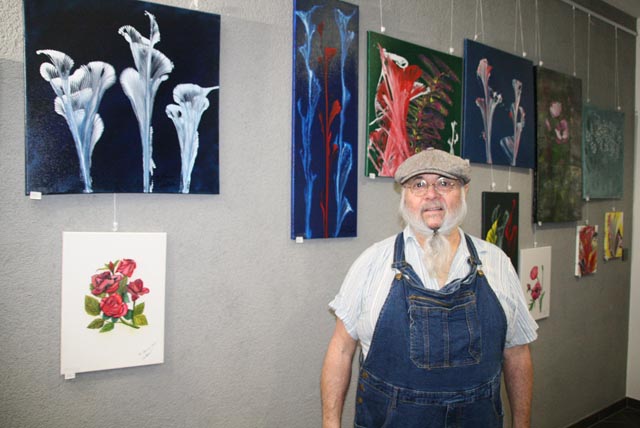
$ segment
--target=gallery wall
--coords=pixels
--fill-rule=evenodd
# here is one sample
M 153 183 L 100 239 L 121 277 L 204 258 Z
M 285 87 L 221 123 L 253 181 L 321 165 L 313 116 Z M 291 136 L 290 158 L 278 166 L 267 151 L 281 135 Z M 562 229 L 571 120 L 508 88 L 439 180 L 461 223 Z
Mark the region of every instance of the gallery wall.
M 631 286 L 630 295 L 629 332 L 627 368 L 627 396 L 640 401 L 640 285 Z M 635 111 L 637 112 L 639 108 L 640 96 L 640 42 L 636 39 L 636 70 L 635 79 L 636 83 L 635 94 Z M 632 251 L 631 284 L 640 284 L 640 253 Z M 640 217 L 636 216 L 633 220 L 633 229 L 632 244 L 640 243 Z M 639 182 L 640 178 L 640 152 L 636 150 L 634 159 L 635 171 L 634 170 L 635 183 Z M 633 208 L 635 213 L 640 210 L 640 187 L 635 185 Z M 640 137 L 637 131 L 637 116 L 636 123 L 635 143 L 637 148 Z M 637 28 L 640 21 L 636 21 Z
M 221 14 L 220 95 L 220 195 L 108 194 L 46 196 L 36 201 L 24 195 L 24 80 L 22 3 L 15 1 L 1 3 L 0 52 L 0 178 L 2 231 L 0 245 L 2 284 L 0 288 L 0 427 L 154 426 L 219 427 L 320 427 L 319 373 L 335 320 L 327 308 L 352 261 L 366 247 L 397 232 L 401 227 L 397 212 L 399 196 L 390 179 L 364 177 L 364 158 L 358 160 L 358 237 L 297 242 L 290 240 L 291 90 L 292 5 L 290 1 L 235 0 L 174 0 L 161 3 Z M 532 346 L 535 371 L 533 426 L 543 428 L 564 427 L 626 397 L 630 278 L 630 260 L 599 261 L 596 275 L 574 278 L 575 223 L 533 225 L 531 221 L 533 174 L 531 170 L 474 164 L 465 230 L 480 235 L 481 191 L 508 190 L 520 193 L 520 248 L 552 245 L 551 316 L 540 321 L 539 338 Z M 71 381 L 60 376 L 60 306 L 62 231 L 110 231 L 115 215 L 121 232 L 167 232 L 165 363 L 158 365 L 79 374 Z M 521 1 L 524 48 L 529 58 L 559 72 L 578 75 L 592 104 L 614 110 L 614 30 L 610 25 L 593 18 L 589 32 L 587 15 L 558 0 L 538 0 L 541 57 L 536 57 L 534 38 L 535 2 Z M 461 55 L 463 38 L 472 38 L 480 24 L 472 1 L 424 0 L 353 0 L 360 8 L 360 89 L 366 82 L 366 31 L 380 31 L 381 21 L 390 36 L 446 52 L 453 40 L 454 54 Z M 633 198 L 635 37 L 618 31 L 618 61 L 621 108 L 625 115 L 624 198 L 590 202 L 583 207 L 583 218 L 602 227 L 605 211 L 623 210 L 625 236 L 631 236 Z M 515 31 L 514 0 L 483 0 L 482 43 L 518 54 L 522 49 L 519 31 Z M 609 18 L 635 28 L 631 18 L 595 0 L 580 3 Z M 365 99 L 360 95 L 359 150 L 364 153 Z M 350 392 L 344 420 L 353 419 L 353 396 Z

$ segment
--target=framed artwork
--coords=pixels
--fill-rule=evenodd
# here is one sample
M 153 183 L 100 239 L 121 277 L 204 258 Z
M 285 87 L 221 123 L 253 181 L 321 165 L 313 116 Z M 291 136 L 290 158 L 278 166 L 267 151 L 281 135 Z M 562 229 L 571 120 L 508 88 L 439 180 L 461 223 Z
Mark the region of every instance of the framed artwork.
M 55 2 L 44 0 L 25 0 L 26 152 L 26 193 L 36 191 L 46 194 L 91 193 L 219 193 L 218 140 L 220 15 L 131 0 L 63 0 Z
M 464 90 L 463 107 L 462 156 L 472 162 L 528 168 L 535 168 L 535 139 L 534 80 L 533 63 L 527 59 L 466 39 L 464 46 L 464 69 L 463 80 Z
M 508 192 L 482 192 L 482 236 L 486 241 L 494 244 L 501 248 L 509 257 L 514 267 L 518 269 L 518 235 L 519 213 L 519 194 Z
M 358 42 L 359 22 L 358 7 L 342 1 L 332 0 L 295 0 L 293 11 L 293 94 L 291 239 L 309 238 L 356 237 L 357 184 L 358 68 Z
M 162 363 L 164 359 L 164 337 L 166 233 L 117 233 L 63 232 L 61 328 L 61 374 L 68 378 L 74 377 L 75 373 Z
M 622 258 L 623 254 L 623 212 L 605 212 L 604 229 L 605 229 L 604 250 L 604 259 L 607 260 L 618 258 Z
M 623 198 L 623 169 L 624 147 L 624 113 L 611 110 L 603 110 L 588 104 L 583 107 L 583 195 L 585 199 Z
M 580 277 L 593 274 L 597 272 L 597 255 L 598 245 L 597 241 L 598 233 L 598 225 L 582 225 L 576 227 L 576 251 L 575 274 L 576 277 Z
M 531 315 L 536 320 L 548 317 L 550 313 L 551 281 L 551 255 L 552 251 L 550 246 L 521 250 L 520 280 Z
M 460 156 L 460 141 L 462 90 L 462 59 L 454 56 L 372 32 L 367 32 L 367 145 L 365 165 L 365 175 L 393 177 L 398 166 L 408 157 L 430 146 Z
M 575 221 L 581 219 L 582 197 L 582 107 L 581 80 L 549 69 L 536 67 L 537 123 L 537 168 L 536 166 L 534 222 L 562 222 Z

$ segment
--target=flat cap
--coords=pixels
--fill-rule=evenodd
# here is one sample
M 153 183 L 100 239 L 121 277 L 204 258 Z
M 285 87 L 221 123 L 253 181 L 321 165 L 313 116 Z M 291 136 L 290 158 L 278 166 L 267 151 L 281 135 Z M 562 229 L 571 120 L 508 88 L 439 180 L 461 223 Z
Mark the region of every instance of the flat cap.
M 414 176 L 424 174 L 435 174 L 454 179 L 458 179 L 462 181 L 466 184 L 470 182 L 471 176 L 471 168 L 468 161 L 439 149 L 428 148 L 406 159 L 397 169 L 394 178 L 396 182 L 403 184 Z

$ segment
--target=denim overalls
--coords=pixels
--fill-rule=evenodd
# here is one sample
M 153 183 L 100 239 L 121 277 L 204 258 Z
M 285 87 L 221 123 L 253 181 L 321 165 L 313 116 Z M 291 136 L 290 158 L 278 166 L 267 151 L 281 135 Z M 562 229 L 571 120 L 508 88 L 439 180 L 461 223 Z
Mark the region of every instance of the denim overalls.
M 506 317 L 498 300 L 479 267 L 481 263 L 471 239 L 465 234 L 471 268 L 469 275 L 448 284 L 439 291 L 427 290 L 411 266 L 405 261 L 403 232 L 396 237 L 393 268 L 398 272 L 378 318 L 367 357 L 361 365 L 357 389 L 355 427 L 440 428 L 446 427 L 479 428 L 502 427 L 503 412 L 500 397 L 500 383 L 504 343 L 506 332 Z

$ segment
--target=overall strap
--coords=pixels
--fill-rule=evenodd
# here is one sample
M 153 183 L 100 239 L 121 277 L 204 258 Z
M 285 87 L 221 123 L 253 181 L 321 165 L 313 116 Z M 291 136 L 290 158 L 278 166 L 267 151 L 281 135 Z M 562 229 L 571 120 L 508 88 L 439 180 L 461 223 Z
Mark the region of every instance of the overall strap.
M 480 266 L 482 266 L 482 262 L 479 257 L 476 249 L 474 245 L 470 236 L 466 233 L 464 234 L 466 242 L 470 255 L 467 262 L 471 265 L 472 271 L 476 269 Z
M 405 259 L 405 254 L 404 235 L 401 231 L 397 236 L 395 241 L 392 268 L 399 272 L 395 279 L 405 278 L 408 279 L 410 284 L 421 289 L 425 288 L 421 280 L 412 267 Z

